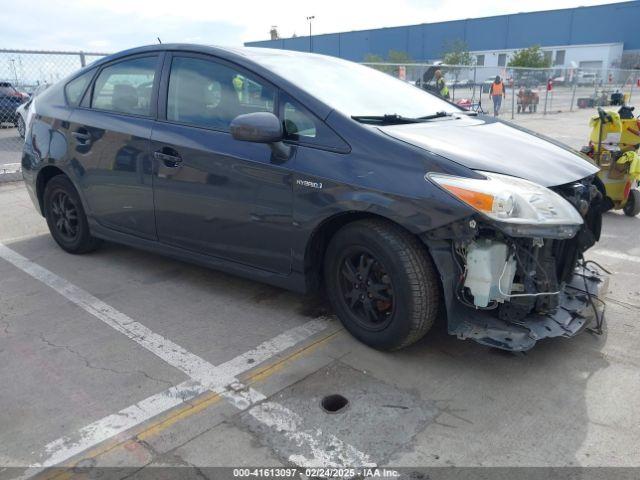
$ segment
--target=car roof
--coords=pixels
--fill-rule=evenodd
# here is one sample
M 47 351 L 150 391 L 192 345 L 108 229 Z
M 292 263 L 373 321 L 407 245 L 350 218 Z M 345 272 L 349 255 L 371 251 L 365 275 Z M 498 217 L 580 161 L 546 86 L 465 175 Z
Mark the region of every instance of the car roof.
M 261 58 L 277 56 L 282 57 L 288 57 L 324 59 L 337 59 L 333 57 L 313 53 L 255 47 L 228 47 L 183 43 L 171 43 L 169 44 L 157 44 L 138 47 L 122 51 L 102 58 L 86 66 L 82 72 L 125 57 L 140 54 L 156 52 L 184 52 L 208 54 L 235 63 L 252 71 L 283 88 L 290 94 L 321 118 L 325 119 L 333 109 L 297 86 L 297 85 L 278 75 L 260 63 Z
M 132 48 L 109 55 L 92 63 L 92 65 L 96 65 L 114 60 L 119 58 L 146 52 L 181 51 L 211 54 L 218 56 L 225 57 L 236 56 L 250 60 L 258 61 L 262 57 L 276 56 L 289 57 L 306 57 L 311 58 L 328 57 L 316 53 L 302 52 L 287 50 L 256 47 L 229 47 L 209 45 L 184 43 L 173 43 L 169 44 L 155 44 Z

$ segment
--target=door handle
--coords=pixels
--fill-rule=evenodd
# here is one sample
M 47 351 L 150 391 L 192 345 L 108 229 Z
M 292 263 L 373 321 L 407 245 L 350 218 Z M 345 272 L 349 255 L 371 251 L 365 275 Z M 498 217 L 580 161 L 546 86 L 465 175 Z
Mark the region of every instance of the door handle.
M 154 158 L 159 161 L 163 162 L 165 166 L 173 168 L 179 167 L 182 160 L 181 156 L 168 154 L 161 151 L 155 151 L 154 154 Z
M 72 132 L 72 136 L 77 140 L 79 144 L 84 145 L 89 145 L 91 142 L 91 136 L 89 133 L 81 131 L 75 131 L 77 132 Z

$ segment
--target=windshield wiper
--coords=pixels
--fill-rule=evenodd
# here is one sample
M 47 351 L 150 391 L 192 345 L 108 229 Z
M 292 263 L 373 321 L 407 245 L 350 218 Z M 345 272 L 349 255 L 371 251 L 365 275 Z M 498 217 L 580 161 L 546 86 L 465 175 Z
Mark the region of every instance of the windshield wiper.
M 424 121 L 448 116 L 452 116 L 452 112 L 439 111 L 432 114 L 420 117 L 419 116 L 419 120 L 423 120 Z
M 363 123 L 377 123 L 390 125 L 397 124 L 401 124 L 422 123 L 430 120 L 454 115 L 453 112 L 440 111 L 425 116 L 417 117 L 406 117 L 398 114 L 372 115 L 353 116 L 350 118 Z
M 418 118 L 406 117 L 396 114 L 385 114 L 383 115 L 370 115 L 352 116 L 351 118 L 359 122 L 366 123 L 398 124 L 419 123 L 423 122 L 425 120 Z

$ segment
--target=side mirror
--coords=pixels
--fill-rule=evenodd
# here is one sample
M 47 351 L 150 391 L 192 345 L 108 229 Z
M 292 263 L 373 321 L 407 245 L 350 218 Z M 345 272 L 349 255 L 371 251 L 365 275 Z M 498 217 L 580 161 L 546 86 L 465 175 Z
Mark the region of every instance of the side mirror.
M 255 113 L 243 114 L 238 116 L 233 119 L 230 125 L 230 131 L 233 138 L 240 141 L 244 141 L 256 143 L 267 143 L 272 150 L 274 159 L 284 162 L 290 158 L 291 148 L 282 142 L 284 137 L 283 128 L 281 123 L 277 116 L 269 112 L 253 112 Z
M 230 125 L 230 131 L 233 138 L 237 140 L 258 143 L 274 143 L 283 140 L 283 132 L 282 125 L 279 120 L 274 114 L 267 112 L 254 112 L 256 113 L 243 114 L 238 116 L 233 119 Z

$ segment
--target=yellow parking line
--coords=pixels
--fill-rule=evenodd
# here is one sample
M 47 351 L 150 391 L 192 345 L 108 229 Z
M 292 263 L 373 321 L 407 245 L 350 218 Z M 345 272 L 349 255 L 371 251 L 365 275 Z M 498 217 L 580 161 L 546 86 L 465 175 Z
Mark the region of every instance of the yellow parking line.
M 186 419 L 204 410 L 220 401 L 221 397 L 213 392 L 207 392 L 175 408 L 139 431 L 135 435 L 122 439 L 115 438 L 111 441 L 106 442 L 90 450 L 79 460 L 71 464 L 53 468 L 36 476 L 37 479 L 58 480 L 70 479 L 74 477 L 74 473 L 66 469 L 76 466 L 80 461 L 95 458 L 110 452 L 117 448 L 122 447 L 135 440 L 146 440 L 160 434 L 165 430 L 182 420 Z M 244 380 L 247 385 L 263 381 L 282 370 L 291 363 L 311 353 L 327 343 L 341 333 L 344 329 L 339 329 L 323 337 L 292 352 L 286 356 L 272 363 L 261 369 L 257 369 L 247 375 Z

